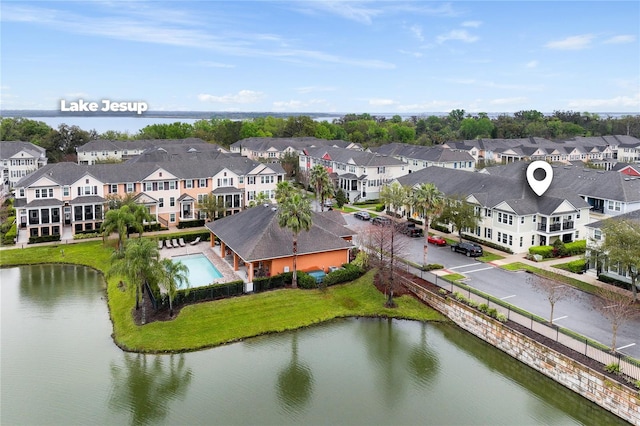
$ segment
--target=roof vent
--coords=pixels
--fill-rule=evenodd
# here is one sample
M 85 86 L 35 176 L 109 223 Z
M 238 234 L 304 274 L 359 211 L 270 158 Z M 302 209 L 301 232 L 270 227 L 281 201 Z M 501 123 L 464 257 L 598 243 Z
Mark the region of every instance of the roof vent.
M 270 207 L 270 204 L 266 203 L 265 202 L 264 207 Z
M 277 211 L 277 206 L 276 208 L 275 206 L 270 209 L 273 211 Z

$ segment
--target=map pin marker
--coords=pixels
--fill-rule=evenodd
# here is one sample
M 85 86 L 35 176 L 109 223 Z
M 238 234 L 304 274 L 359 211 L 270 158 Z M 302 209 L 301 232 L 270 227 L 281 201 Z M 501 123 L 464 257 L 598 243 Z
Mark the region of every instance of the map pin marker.
M 546 192 L 550 185 L 552 181 L 553 177 L 553 170 L 550 164 L 545 161 L 538 160 L 531 163 L 527 168 L 526 175 L 528 183 L 531 188 L 538 196 L 542 196 Z M 542 180 L 537 180 L 534 174 L 538 170 L 542 170 L 545 172 L 545 176 Z

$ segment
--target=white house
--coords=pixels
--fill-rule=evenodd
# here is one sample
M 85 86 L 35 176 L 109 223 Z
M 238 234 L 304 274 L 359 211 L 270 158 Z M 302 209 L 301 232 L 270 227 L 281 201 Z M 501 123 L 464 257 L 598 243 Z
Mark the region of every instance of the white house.
M 0 185 L 5 192 L 14 187 L 17 182 L 24 177 L 41 167 L 47 164 L 46 150 L 43 148 L 28 142 L 18 141 L 0 141 L 0 174 L 2 178 Z

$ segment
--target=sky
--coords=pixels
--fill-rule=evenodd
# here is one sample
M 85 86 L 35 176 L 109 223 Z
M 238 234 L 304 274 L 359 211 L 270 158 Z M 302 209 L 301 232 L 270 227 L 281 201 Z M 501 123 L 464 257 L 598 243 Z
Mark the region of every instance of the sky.
M 2 0 L 0 7 L 0 109 L 60 109 L 60 101 L 145 101 L 150 111 L 318 112 L 330 113 L 419 114 L 462 109 L 469 113 L 517 112 L 521 110 L 640 113 L 640 1 L 476 1 L 472 2 L 384 1 L 116 1 L 34 1 Z

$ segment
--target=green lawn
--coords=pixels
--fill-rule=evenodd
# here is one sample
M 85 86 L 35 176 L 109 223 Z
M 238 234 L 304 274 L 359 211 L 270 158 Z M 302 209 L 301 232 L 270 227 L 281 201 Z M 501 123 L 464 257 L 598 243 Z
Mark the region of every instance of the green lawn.
M 512 271 L 522 271 L 520 270 L 530 271 L 540 275 L 572 286 L 589 293 L 595 293 L 597 287 L 582 281 L 567 276 L 542 269 L 519 262 L 514 262 L 506 265 L 502 265 L 501 268 Z
M 478 261 L 485 262 L 489 262 L 497 260 L 504 259 L 505 257 L 494 253 L 488 252 L 485 251 L 483 256 L 477 258 Z
M 467 277 L 461 274 L 457 273 L 452 273 L 450 274 L 442 275 L 441 278 L 442 278 L 449 281 L 454 282 L 460 281 L 467 278 Z
M 108 303 L 114 330 L 114 338 L 117 344 L 125 349 L 138 352 L 172 352 L 197 350 L 264 334 L 299 328 L 341 317 L 356 316 L 377 316 L 418 320 L 422 321 L 445 320 L 441 315 L 412 297 L 404 296 L 396 299 L 398 307 L 394 309 L 384 308 L 385 297 L 372 284 L 373 272 L 369 272 L 355 282 L 331 287 L 324 292 L 317 290 L 284 289 L 212 302 L 201 303 L 184 307 L 173 321 L 151 323 L 143 326 L 136 326 L 131 315 L 134 304 L 132 293 L 123 291 L 117 287 L 118 277 L 110 278 L 107 288 Z M 112 246 L 103 246 L 100 240 L 66 245 L 44 246 L 0 251 L 0 266 L 7 266 L 42 263 L 73 263 L 89 266 L 104 272 L 109 268 Z

